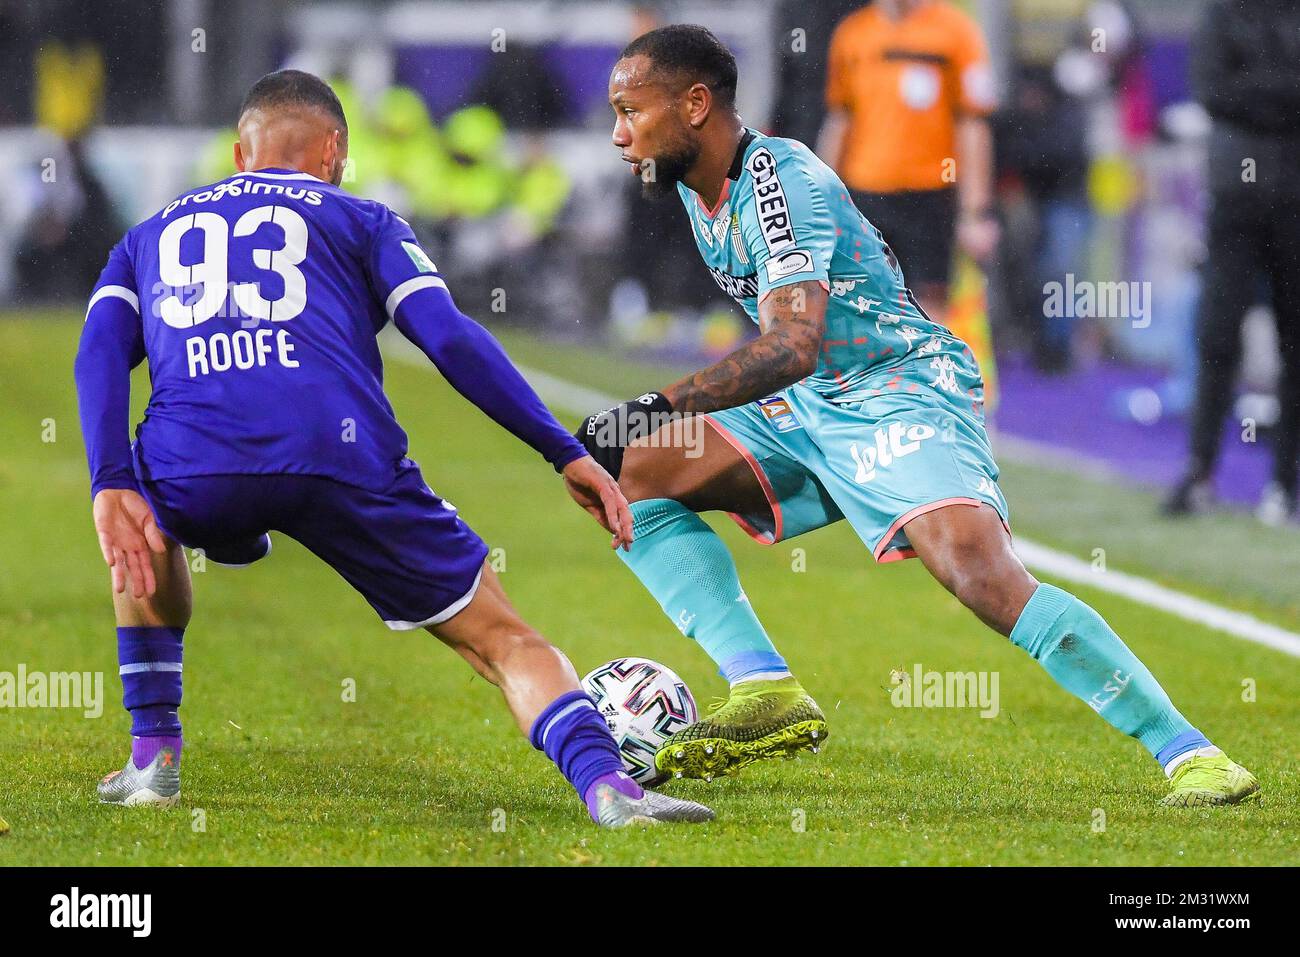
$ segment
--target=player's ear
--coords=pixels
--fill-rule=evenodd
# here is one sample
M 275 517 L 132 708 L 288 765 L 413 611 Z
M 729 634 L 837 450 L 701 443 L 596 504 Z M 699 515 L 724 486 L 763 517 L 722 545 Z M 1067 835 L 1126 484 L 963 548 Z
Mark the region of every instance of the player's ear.
M 695 130 L 703 127 L 711 111 L 712 103 L 712 94 L 709 88 L 703 83 L 695 83 L 687 90 L 686 97 L 688 122 Z
M 334 129 L 326 140 L 323 161 L 323 165 L 327 180 L 336 186 L 341 184 L 342 175 L 346 161 L 346 146 L 341 130 Z
M 240 172 L 246 171 L 246 163 L 244 158 L 240 141 L 237 139 L 234 144 L 233 149 L 234 160 L 236 169 Z

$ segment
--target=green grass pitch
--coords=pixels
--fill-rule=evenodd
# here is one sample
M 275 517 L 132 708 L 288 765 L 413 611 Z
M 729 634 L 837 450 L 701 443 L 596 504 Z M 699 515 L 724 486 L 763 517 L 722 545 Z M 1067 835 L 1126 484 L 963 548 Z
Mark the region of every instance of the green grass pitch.
M 270 559 L 249 570 L 208 569 L 194 575 L 196 612 L 186 637 L 184 800 L 174 811 L 126 811 L 96 804 L 93 783 L 125 758 L 127 721 L 121 710 L 107 578 L 94 539 L 70 373 L 80 317 L 51 315 L 0 320 L 0 489 L 4 526 L 0 563 L 0 670 L 104 672 L 104 716 L 90 720 L 74 710 L 0 709 L 0 816 L 12 826 L 0 839 L 0 865 L 23 864 L 963 864 L 1199 865 L 1296 863 L 1297 777 L 1295 762 L 1300 673 L 1295 659 L 1088 588 L 1079 588 L 1151 667 L 1186 714 L 1261 779 L 1264 801 L 1255 807 L 1176 812 L 1155 806 L 1164 780 L 1145 752 L 1055 686 L 1027 656 L 981 626 L 911 562 L 877 568 L 847 526 L 769 548 L 754 545 L 720 515 L 710 519 L 734 550 L 748 594 L 777 642 L 829 716 L 832 737 L 822 755 L 753 767 L 734 780 L 674 783 L 670 790 L 710 802 L 719 818 L 707 827 L 598 832 L 550 764 L 519 736 L 494 690 L 425 633 L 391 634 L 333 571 L 281 536 Z M 569 654 L 580 673 L 614 656 L 634 654 L 660 659 L 684 675 L 703 706 L 725 689 L 702 652 L 680 636 L 607 547 L 607 536 L 570 504 L 550 467 L 451 392 L 433 370 L 390 361 L 387 385 L 427 478 L 505 558 L 504 585 L 523 615 Z M 1154 522 L 1148 495 L 1010 466 L 1004 475 L 1017 532 L 1082 555 L 1105 547 L 1111 567 L 1135 571 L 1296 628 L 1296 536 L 1225 517 L 1174 529 Z M 895 709 L 887 693 L 890 671 L 920 664 L 935 671 L 997 671 L 1002 711 L 991 720 L 970 709 Z M 620 393 L 660 384 L 666 370 L 575 358 L 569 350 L 511 337 L 508 345 L 524 360 Z M 1245 680 L 1253 679 L 1256 701 L 1242 701 Z

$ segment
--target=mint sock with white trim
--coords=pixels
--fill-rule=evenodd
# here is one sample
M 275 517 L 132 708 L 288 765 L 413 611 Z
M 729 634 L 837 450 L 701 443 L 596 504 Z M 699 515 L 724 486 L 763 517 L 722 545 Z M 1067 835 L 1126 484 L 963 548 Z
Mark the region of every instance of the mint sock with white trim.
M 123 686 L 123 704 L 132 717 L 132 755 L 135 766 L 143 770 L 164 747 L 173 749 L 178 762 L 181 754 L 182 730 L 178 712 L 182 696 L 182 656 L 184 627 L 117 627 L 119 670 Z
M 1049 584 L 1039 584 L 1012 630 L 1010 640 L 1037 660 L 1059 685 L 1087 704 L 1115 728 L 1141 742 L 1169 774 L 1190 754 L 1213 745 L 1180 714 L 1156 679 L 1097 612 L 1070 593 Z
M 650 499 L 631 504 L 635 539 L 630 549 L 617 552 L 683 634 L 697 641 L 719 668 L 720 674 L 733 684 L 746 680 L 790 677 L 787 664 L 775 648 L 753 610 L 741 586 L 734 560 L 719 536 L 700 517 L 673 499 Z

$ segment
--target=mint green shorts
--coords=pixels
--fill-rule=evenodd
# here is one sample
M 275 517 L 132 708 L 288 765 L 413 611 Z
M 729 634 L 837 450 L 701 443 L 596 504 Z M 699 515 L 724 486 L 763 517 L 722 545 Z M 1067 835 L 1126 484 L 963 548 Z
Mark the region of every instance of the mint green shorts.
M 902 528 L 916 516 L 949 505 L 990 503 L 1008 525 L 1008 508 L 997 482 L 999 471 L 991 453 L 980 404 L 959 399 L 919 384 L 847 404 L 836 404 L 798 384 L 773 397 L 706 416 L 713 428 L 747 460 L 766 495 L 770 512 L 731 515 L 754 539 L 770 545 L 846 518 L 879 563 L 916 556 Z

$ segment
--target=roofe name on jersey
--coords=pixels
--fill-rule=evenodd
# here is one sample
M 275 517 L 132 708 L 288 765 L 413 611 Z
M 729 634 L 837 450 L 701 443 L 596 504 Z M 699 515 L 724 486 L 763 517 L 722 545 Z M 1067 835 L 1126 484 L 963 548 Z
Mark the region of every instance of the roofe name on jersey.
M 287 331 L 262 328 L 253 333 L 260 321 L 285 322 L 301 314 L 307 303 L 306 279 L 299 266 L 306 259 L 309 236 L 307 221 L 292 206 L 262 205 L 245 210 L 232 223 L 216 212 L 199 211 L 175 218 L 159 233 L 157 244 L 158 280 L 150 286 L 154 296 L 151 313 L 171 328 L 190 329 L 216 318 L 239 318 L 242 328 L 235 331 L 209 330 L 186 338 L 183 345 L 189 377 L 262 367 L 273 357 L 284 369 L 296 369 L 301 364 L 290 357 L 294 347 Z M 234 243 L 244 237 L 254 238 L 264 223 L 279 227 L 283 241 L 255 241 L 250 251 L 251 267 L 278 275 L 283 294 L 271 299 L 264 295 L 261 280 L 242 282 L 229 280 Z M 203 259 L 188 263 L 181 247 L 200 233 Z M 244 191 L 227 190 L 224 196 L 239 197 Z M 284 196 L 307 202 L 305 195 L 292 197 Z
M 260 320 L 284 322 L 301 313 L 306 301 L 305 284 L 297 265 L 305 259 L 308 234 L 306 221 L 290 207 L 270 205 L 247 210 L 230 228 L 225 218 L 212 213 L 195 213 L 172 220 L 159 236 L 159 280 L 152 285 L 151 314 L 173 328 L 191 328 L 213 318 L 240 318 L 245 327 L 232 333 L 219 330 L 186 338 L 184 346 L 189 377 L 262 367 L 270 360 L 289 370 L 301 365 L 292 357 L 294 346 L 288 331 L 254 328 Z M 279 250 L 256 248 L 253 252 L 253 265 L 278 273 L 284 284 L 284 296 L 273 300 L 263 296 L 260 282 L 226 282 L 217 277 L 221 264 L 220 248 L 229 239 L 252 235 L 264 223 L 272 223 L 284 229 L 284 247 Z M 322 205 L 325 196 L 320 190 L 238 175 L 211 187 L 176 198 L 163 209 L 158 218 L 166 221 L 176 210 L 243 196 L 263 196 L 295 200 L 316 208 Z M 189 232 L 197 229 L 203 233 L 204 261 L 188 265 L 181 263 L 180 246 Z

